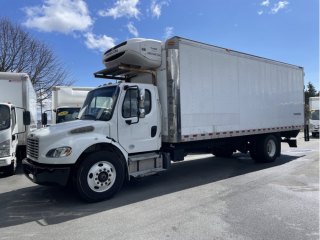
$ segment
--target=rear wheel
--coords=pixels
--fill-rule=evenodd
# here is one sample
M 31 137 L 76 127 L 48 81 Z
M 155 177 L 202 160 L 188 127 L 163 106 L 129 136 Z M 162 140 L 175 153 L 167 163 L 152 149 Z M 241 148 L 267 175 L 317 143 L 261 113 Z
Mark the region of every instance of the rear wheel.
M 279 147 L 279 143 L 276 137 L 275 136 L 270 134 L 262 137 L 258 140 L 257 147 L 257 157 L 258 157 L 256 161 L 265 163 L 269 163 L 274 162 L 277 157 L 279 154 L 280 149 Z
M 73 184 L 75 189 L 83 199 L 89 202 L 95 202 L 102 201 L 106 199 L 111 198 L 121 187 L 123 183 L 124 179 L 124 168 L 120 161 L 114 153 L 104 151 L 100 151 L 92 154 L 88 156 L 80 163 L 75 168 L 73 179 Z
M 312 131 L 312 136 L 315 137 L 317 136 L 317 133 L 313 132 Z

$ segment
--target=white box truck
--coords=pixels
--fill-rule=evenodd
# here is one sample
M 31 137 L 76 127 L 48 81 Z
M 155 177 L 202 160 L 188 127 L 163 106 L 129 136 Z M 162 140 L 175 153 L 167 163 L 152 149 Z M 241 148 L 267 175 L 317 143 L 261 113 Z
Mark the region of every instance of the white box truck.
M 52 86 L 52 124 L 56 124 L 75 120 L 76 119 L 84 101 L 89 91 L 93 90 L 93 87 L 84 87 L 62 86 Z
M 310 125 L 309 130 L 312 134 L 313 137 L 316 137 L 317 134 L 319 134 L 319 97 L 310 97 L 309 100 L 310 119 L 309 121 Z
M 65 185 L 71 181 L 75 189 L 86 201 L 93 202 L 109 198 L 119 190 L 125 178 L 146 176 L 170 169 L 171 161 L 182 161 L 187 153 L 207 150 L 220 157 L 230 157 L 236 150 L 245 153 L 250 152 L 251 157 L 257 162 L 268 163 L 273 162 L 281 154 L 281 142 L 287 142 L 292 147 L 297 147 L 295 138 L 304 125 L 304 68 L 190 40 L 179 37 L 173 37 L 162 42 L 148 39 L 130 39 L 108 50 L 103 56 L 102 61 L 106 68 L 94 74 L 98 78 L 117 79 L 121 82 L 97 88 L 89 92 L 79 115 L 79 120 L 46 128 L 31 134 L 27 138 L 39 147 L 31 151 L 23 162 L 24 173 L 33 182 L 44 185 L 54 184 Z
M 35 92 L 28 76 L 26 73 L 14 73 L 0 72 L 0 172 L 4 172 L 8 175 L 14 175 L 17 163 L 17 158 L 21 159 L 26 157 L 27 134 L 36 129 L 36 122 L 37 100 Z M 29 117 L 31 112 L 31 118 Z

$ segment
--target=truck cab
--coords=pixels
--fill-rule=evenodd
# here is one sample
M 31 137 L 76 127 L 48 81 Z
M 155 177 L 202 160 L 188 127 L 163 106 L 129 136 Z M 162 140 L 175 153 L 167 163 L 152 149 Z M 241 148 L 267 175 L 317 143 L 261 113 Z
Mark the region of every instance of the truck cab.
M 309 123 L 310 124 L 309 131 L 311 132 L 313 137 L 316 137 L 317 134 L 319 134 L 319 127 L 320 123 L 319 118 L 319 107 L 320 109 L 319 102 L 319 97 L 311 97 L 310 96 L 309 101 L 310 116 Z
M 311 132 L 313 137 L 316 137 L 317 134 L 319 134 L 319 127 L 320 123 L 319 118 L 319 110 L 317 109 L 313 110 L 311 110 L 310 113 L 310 132 Z
M 4 172 L 8 175 L 14 175 L 17 164 L 17 157 L 16 157 L 18 142 L 18 130 L 16 110 L 15 106 L 11 104 L 0 103 L 0 172 Z
M 92 87 L 84 87 L 62 86 L 52 86 L 52 110 L 51 114 L 52 124 L 58 124 L 76 120 L 77 117 L 83 103 L 86 98 L 88 92 L 94 88 Z
M 52 119 L 56 119 L 55 120 L 54 124 L 62 123 L 76 120 L 77 117 L 81 108 L 80 106 L 76 106 L 72 107 L 68 106 L 60 106 L 62 107 L 57 107 L 53 113 L 56 116 Z
M 33 182 L 44 185 L 65 185 L 79 173 L 86 179 L 85 183 L 87 191 L 79 193 L 88 201 L 97 201 L 105 196 L 105 191 L 109 190 L 107 195 L 112 195 L 119 189 L 125 177 L 129 179 L 132 176 L 147 175 L 152 172 L 164 170 L 163 159 L 159 151 L 161 147 L 161 109 L 157 87 L 151 84 L 119 83 L 105 86 L 90 91 L 79 113 L 79 120 L 50 126 L 36 131 L 28 135 L 27 158 L 23 160 L 24 170 L 25 175 Z M 88 172 L 84 173 L 84 166 Z M 79 185 L 79 190 L 83 188 Z M 91 160 L 87 161 L 88 156 Z M 107 157 L 106 161 L 102 160 Z

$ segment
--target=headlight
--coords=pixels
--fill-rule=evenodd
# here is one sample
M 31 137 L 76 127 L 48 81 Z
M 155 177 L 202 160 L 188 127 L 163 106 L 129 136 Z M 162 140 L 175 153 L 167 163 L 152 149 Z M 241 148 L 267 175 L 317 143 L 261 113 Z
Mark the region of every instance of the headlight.
M 5 141 L 0 143 L 0 157 L 9 157 L 10 155 L 10 139 L 9 139 Z
M 59 147 L 61 148 L 51 149 L 46 155 L 46 157 L 58 158 L 59 157 L 65 157 L 70 155 L 72 151 L 72 148 L 70 147 Z

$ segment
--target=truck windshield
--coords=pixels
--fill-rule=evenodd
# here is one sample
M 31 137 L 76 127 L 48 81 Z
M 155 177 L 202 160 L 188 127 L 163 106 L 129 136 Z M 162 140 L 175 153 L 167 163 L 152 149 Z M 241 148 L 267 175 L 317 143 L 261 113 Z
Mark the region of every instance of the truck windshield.
M 319 120 L 319 110 L 312 110 L 310 114 L 310 119 L 313 120 Z
M 0 105 L 0 131 L 6 129 L 10 127 L 10 110 L 8 106 L 4 105 Z
M 79 119 L 97 120 L 101 120 L 106 121 L 110 120 L 112 116 L 113 110 L 117 97 L 117 95 L 119 91 L 116 91 L 117 87 L 118 86 L 109 86 L 111 87 L 106 87 L 94 90 L 88 93 L 87 97 L 79 114 Z
M 56 123 L 61 123 L 75 120 L 78 116 L 80 109 L 81 108 L 58 108 L 56 112 L 57 117 L 56 118 Z

